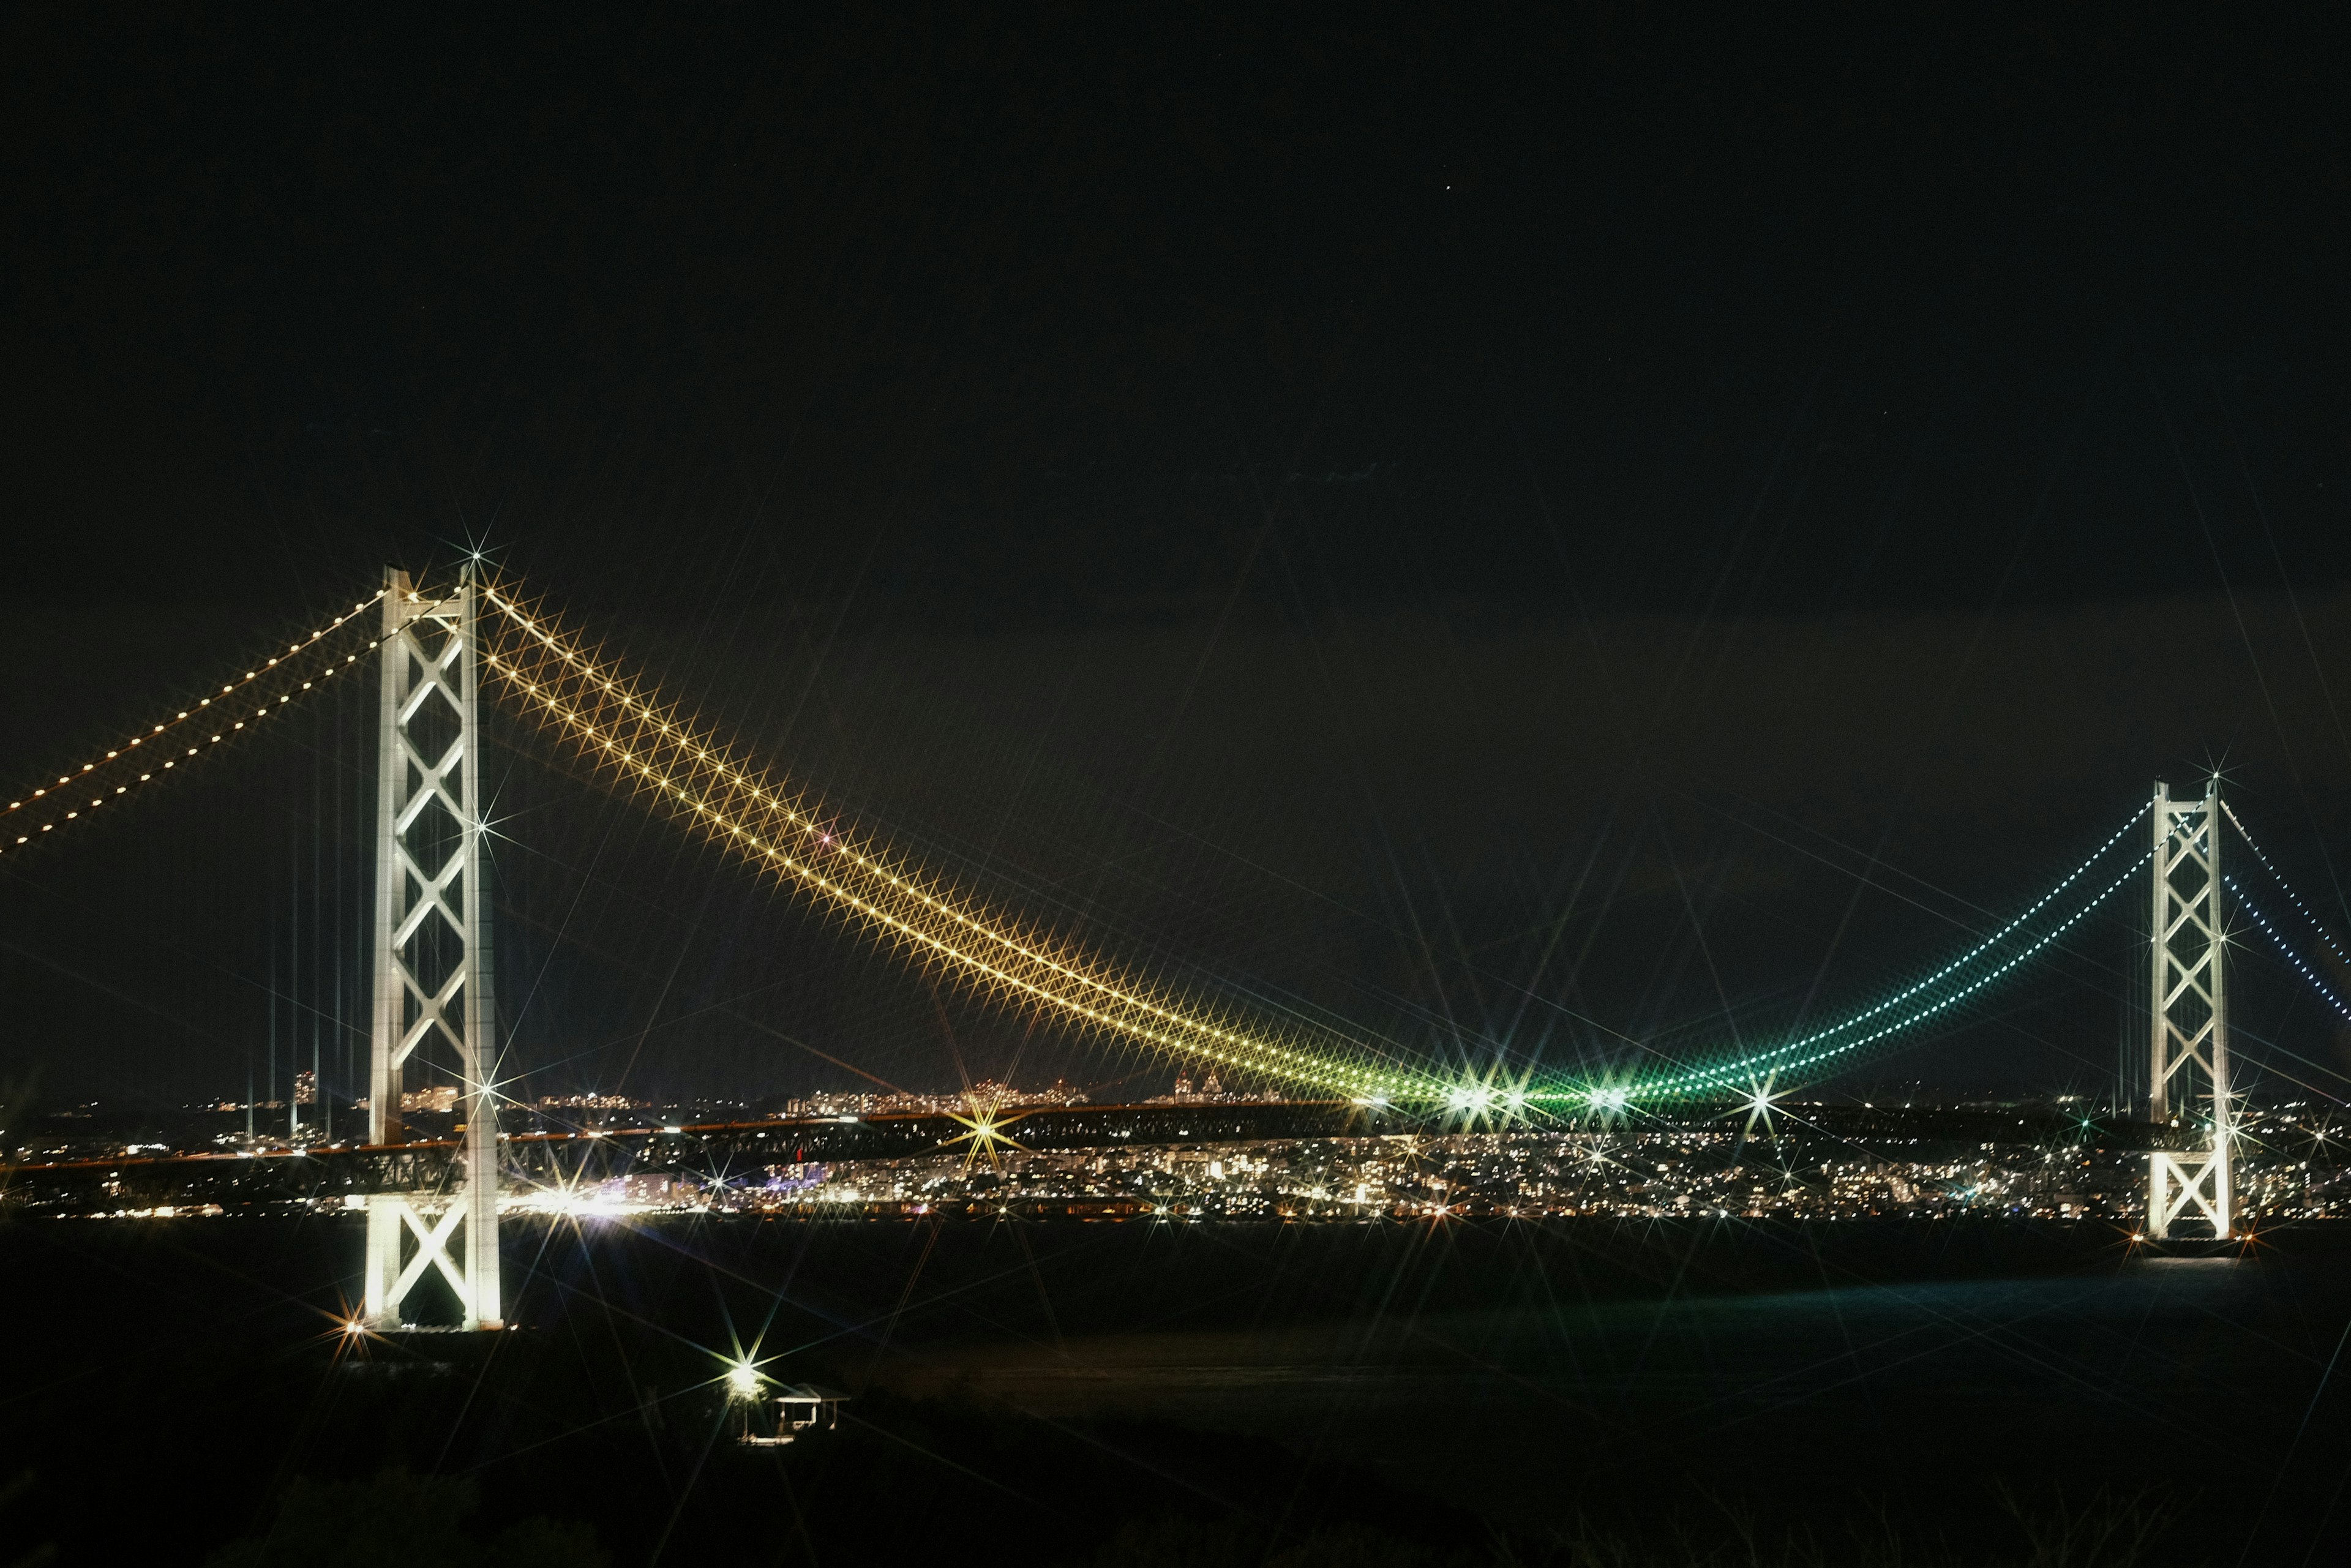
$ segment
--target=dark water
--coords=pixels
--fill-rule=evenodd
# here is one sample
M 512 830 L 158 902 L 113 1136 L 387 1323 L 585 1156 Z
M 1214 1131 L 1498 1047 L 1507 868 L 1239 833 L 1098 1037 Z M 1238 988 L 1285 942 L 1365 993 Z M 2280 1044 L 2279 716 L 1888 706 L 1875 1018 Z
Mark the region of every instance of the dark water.
M 2339 1307 L 2292 1300 L 2299 1282 L 2216 1261 L 2165 1263 L 2089 1279 L 1930 1282 L 1655 1302 L 1569 1303 L 1273 1329 L 1085 1334 L 1051 1345 L 951 1347 L 904 1359 L 933 1381 L 1059 1418 L 1135 1415 L 1264 1436 L 1305 1453 L 1394 1468 L 1418 1486 L 1517 1521 L 1539 1521 L 1582 1502 L 1581 1488 L 1694 1491 L 1732 1500 L 1756 1490 L 1816 1503 L 1880 1495 L 1909 1501 L 2002 1479 L 2020 1488 L 2139 1486 L 2160 1469 L 2151 1450 L 2192 1446 L 2199 1427 L 2220 1435 L 2203 1495 L 2235 1510 L 2263 1490 L 2316 1394 Z M 2325 1404 L 2323 1438 L 2303 1458 L 2346 1457 L 2335 1426 L 2351 1409 L 2349 1399 Z M 2305 1512 L 2310 1495 L 2298 1485 L 2290 1509 Z
M 2351 1256 L 2323 1230 L 2283 1234 L 2244 1260 L 2139 1260 L 2103 1233 L 2008 1228 L 1518 1228 L 782 1225 L 745 1221 L 513 1229 L 507 1264 L 525 1322 L 486 1364 L 435 1365 L 381 1350 L 360 1370 L 335 1364 L 329 1316 L 356 1258 L 356 1226 L 242 1220 L 160 1225 L 54 1221 L 0 1230 L 9 1333 L 0 1473 L 37 1472 L 0 1530 L 82 1551 L 167 1540 L 185 1551 L 256 1527 L 294 1476 L 362 1475 L 385 1463 L 474 1478 L 492 1507 L 589 1521 L 623 1563 L 755 1543 L 768 1558 L 891 1560 L 977 1506 L 1029 1509 L 1028 1556 L 1086 1562 L 1106 1529 L 1155 1509 L 1268 1517 L 1342 1511 L 1474 1542 L 1493 1521 L 1534 1542 L 1564 1521 L 1720 1533 L 1735 1517 L 1838 1542 L 1855 1526 L 1989 1554 L 2020 1540 L 2001 1494 L 2030 1511 L 2078 1506 L 2100 1490 L 2175 1516 L 2151 1562 L 2351 1562 L 2340 1492 L 2351 1469 L 2351 1396 L 2329 1371 L 2351 1313 Z M 830 1452 L 800 1448 L 754 1476 L 723 1435 L 719 1353 L 755 1343 L 778 1374 L 853 1388 L 860 1422 Z M 91 1510 L 99 1475 L 149 1464 L 160 1443 L 169 1458 L 141 1496 L 176 1528 Z

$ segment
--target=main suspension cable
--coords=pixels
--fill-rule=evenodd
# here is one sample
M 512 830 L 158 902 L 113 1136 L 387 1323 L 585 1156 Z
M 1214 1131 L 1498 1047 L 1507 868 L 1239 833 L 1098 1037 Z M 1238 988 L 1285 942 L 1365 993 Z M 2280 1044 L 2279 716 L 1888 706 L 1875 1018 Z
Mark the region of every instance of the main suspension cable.
M 487 585 L 483 596 L 514 634 L 484 650 L 483 663 L 529 711 L 564 735 L 596 765 L 611 769 L 707 836 L 927 966 L 939 965 L 978 991 L 1054 1011 L 1134 1045 L 1361 1098 L 1431 1099 L 1444 1091 L 1435 1076 L 1392 1063 L 1375 1043 L 1321 1030 L 1271 1027 L 1181 993 L 1132 966 L 1117 966 L 1028 921 L 1006 915 L 838 821 L 810 795 L 771 775 L 611 663 L 588 654 L 545 613 L 528 610 L 498 585 Z
M 2255 855 L 2273 880 L 2337 960 L 2351 968 L 2351 955 L 2346 955 L 2314 912 L 2286 881 L 2273 861 L 2252 838 L 2226 800 L 2221 805 L 2243 842 Z
M 7 804 L 0 819 L 8 830 L 0 855 L 44 841 L 42 837 L 126 795 L 141 785 L 157 782 L 180 765 L 236 737 L 239 733 L 281 711 L 296 698 L 358 662 L 357 653 L 310 667 L 310 678 L 278 691 L 276 682 L 299 674 L 291 668 L 327 638 L 382 597 L 381 590 L 334 620 L 211 695 L 75 769 Z M 198 727 L 192 737 L 175 733 L 193 721 Z M 206 737 L 203 726 L 206 719 L 221 727 Z M 134 779 L 124 776 L 133 764 L 143 768 Z M 82 790 L 91 791 L 82 805 Z
M 1746 1080 L 1837 1061 L 1916 1028 L 1992 986 L 2048 948 L 2147 862 L 2145 855 L 2079 908 L 1986 973 L 1969 971 L 2023 934 L 2122 842 L 2150 809 L 2143 806 L 2087 858 L 1995 932 L 1885 1001 L 1804 1037 L 1720 1064 L 1661 1077 L 1635 1077 L 1604 1089 L 1551 1074 L 1502 1090 L 1394 1062 L 1393 1049 L 1325 1030 L 1265 1027 L 1221 1005 L 1205 1004 L 987 904 L 840 822 L 810 795 L 771 775 L 607 659 L 590 654 L 544 611 L 525 606 L 506 585 L 490 584 L 482 591 L 507 633 L 484 651 L 484 664 L 524 706 L 588 756 L 716 841 L 927 966 L 943 966 L 981 992 L 1057 1011 L 1085 1027 L 1167 1053 L 1373 1100 L 1444 1100 L 1468 1106 L 1622 1106 L 1629 1096 L 1686 1098 L 1719 1092 Z
M 2351 1021 L 2351 1008 L 2334 993 L 2246 894 L 2232 874 L 2225 874 L 2222 881 L 2236 896 L 2240 907 L 2245 910 L 2290 964 L 2323 999 L 2347 1021 Z
M 1778 1073 L 1814 1067 L 1911 1030 L 1940 1015 L 2013 972 L 2086 917 L 2151 861 L 2151 853 L 2144 854 L 2059 925 L 1989 972 L 1868 1034 L 1799 1056 L 1793 1054 L 1857 1027 L 1951 975 L 2008 936 L 2110 850 L 2145 813 L 2145 809 L 2046 896 L 1989 939 L 1891 1000 L 1802 1039 L 1712 1068 L 1687 1072 L 1643 1085 L 1641 1091 L 1654 1094 L 1759 1088 Z

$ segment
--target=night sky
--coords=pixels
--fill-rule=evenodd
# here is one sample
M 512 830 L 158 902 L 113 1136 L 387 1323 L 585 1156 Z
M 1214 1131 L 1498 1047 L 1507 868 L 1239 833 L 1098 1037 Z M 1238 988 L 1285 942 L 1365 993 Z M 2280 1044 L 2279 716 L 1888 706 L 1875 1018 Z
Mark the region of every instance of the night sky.
M 730 733 L 953 875 L 1180 980 L 1259 1006 L 1319 1009 L 1431 1056 L 1589 1063 L 1656 1038 L 1755 1037 L 1867 1002 L 2040 894 L 2168 778 L 2183 789 L 2220 764 L 2245 820 L 2337 934 L 2351 922 L 2351 436 L 2343 210 L 2351 166 L 2322 27 L 2268 12 L 1593 8 L 1222 16 L 1180 8 L 841 16 L 760 7 L 500 9 L 494 17 L 252 6 L 208 11 L 17 7 L 2 22 L 0 763 L 16 792 L 101 749 L 371 591 L 387 561 L 442 576 L 474 546 Z M 511 716 L 496 720 L 502 997 L 525 1092 L 765 1095 L 875 1078 L 923 1089 L 1002 1071 L 1158 1090 L 1168 1071 L 929 986 L 597 785 Z M 116 1104 L 232 1093 L 292 1050 L 350 1084 L 372 720 L 355 689 L 76 836 L 0 862 L 0 1077 Z M 2140 1046 L 2136 896 L 2017 992 L 1843 1082 L 2105 1091 Z M 2249 952 L 2239 1027 L 2266 1071 L 2340 1092 L 2351 1056 L 2320 1005 Z

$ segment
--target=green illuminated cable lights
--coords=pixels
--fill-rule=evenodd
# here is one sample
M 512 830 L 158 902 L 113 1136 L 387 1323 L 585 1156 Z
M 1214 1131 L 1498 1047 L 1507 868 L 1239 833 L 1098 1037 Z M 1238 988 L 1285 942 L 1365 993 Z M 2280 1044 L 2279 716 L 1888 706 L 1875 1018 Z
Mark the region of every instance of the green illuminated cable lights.
M 2242 841 L 2269 873 L 2275 884 L 2285 895 L 2338 961 L 2351 966 L 2351 955 L 2346 955 L 2314 913 L 2285 880 L 2275 865 L 2251 836 L 2231 805 L 2223 799 L 2221 805 L 2230 821 L 2237 829 Z
M 2223 883 L 2236 896 L 2240 905 L 2249 914 L 2286 959 L 2337 1013 L 2351 1020 L 2351 1010 L 2300 956 L 2250 899 L 2233 876 L 2223 876 Z M 2315 914 L 2286 881 L 2272 861 L 2250 835 L 2241 821 L 2224 799 L 2221 805 L 2243 841 L 2268 872 L 2273 880 L 2338 962 L 2351 962 Z
M 2351 1021 L 2351 1009 L 2337 998 L 2291 946 L 2246 895 L 2233 876 L 2223 876 L 2223 883 L 2236 895 L 2239 906 L 2251 915 L 2281 953 L 2324 1000 L 2347 1021 Z
M 2014 971 L 2097 907 L 2152 858 L 2146 854 L 2069 917 L 1998 967 L 1867 1033 L 1830 1044 L 1944 984 L 2011 936 L 2107 855 L 2144 819 L 2149 807 L 2143 807 L 2094 852 L 2032 904 L 1989 937 L 1888 999 L 1850 1018 L 1767 1050 L 1741 1055 L 1716 1065 L 1658 1077 L 1638 1076 L 1604 1086 L 1574 1085 L 1530 1090 L 1524 1097 L 1536 1103 L 1584 1104 L 1607 1109 L 1622 1108 L 1632 1099 L 1680 1099 L 1748 1091 L 1780 1075 L 1844 1057 L 1919 1026 Z
M 1918 1026 L 2005 977 L 2049 946 L 2105 901 L 2115 891 L 2149 864 L 2152 854 L 2145 854 L 2072 915 L 2005 962 L 1960 988 L 1865 1036 L 1795 1058 L 1789 1055 L 1831 1032 L 1827 1031 L 1720 1067 L 1660 1082 L 1646 1092 L 1685 1093 L 1749 1087 L 1761 1075 L 1811 1067 Z

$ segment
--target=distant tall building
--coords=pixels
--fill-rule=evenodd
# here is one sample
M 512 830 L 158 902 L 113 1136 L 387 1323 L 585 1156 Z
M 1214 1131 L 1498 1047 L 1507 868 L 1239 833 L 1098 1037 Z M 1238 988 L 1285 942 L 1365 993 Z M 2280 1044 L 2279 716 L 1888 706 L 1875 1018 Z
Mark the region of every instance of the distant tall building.
M 455 1111 L 458 1094 L 457 1086 L 445 1084 L 422 1090 L 403 1091 L 401 1095 L 401 1110 L 407 1113 L 424 1112 L 449 1113 Z
M 316 1071 L 310 1070 L 301 1070 L 295 1077 L 294 1103 L 298 1105 L 311 1105 L 317 1103 L 318 1096 Z

